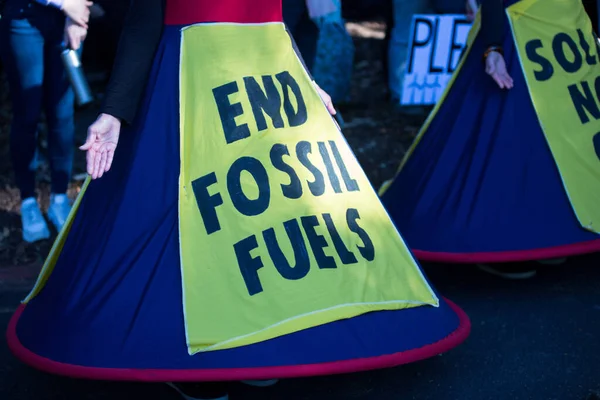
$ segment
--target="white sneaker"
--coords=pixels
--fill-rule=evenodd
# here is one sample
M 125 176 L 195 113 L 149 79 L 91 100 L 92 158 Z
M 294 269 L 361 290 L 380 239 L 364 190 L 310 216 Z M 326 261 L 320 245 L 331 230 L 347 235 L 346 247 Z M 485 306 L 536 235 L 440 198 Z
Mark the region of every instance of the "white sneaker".
M 36 199 L 32 197 L 22 200 L 21 208 L 22 232 L 23 240 L 27 242 L 32 243 L 41 240 L 47 239 L 51 236 L 46 222 L 43 216 Z
M 188 400 L 229 400 L 229 396 L 226 394 L 219 397 L 193 397 L 184 393 L 178 386 L 170 382 L 166 382 L 167 385 L 177 391 L 178 393 L 183 399 Z
M 273 380 L 248 380 L 240 381 L 244 384 L 255 387 L 269 387 L 275 385 L 280 380 L 276 379 L 271 379 Z
M 552 265 L 552 266 L 565 264 L 567 260 L 567 258 L 555 258 L 553 259 L 537 260 L 537 263 L 544 265 Z
M 60 232 L 66 222 L 68 217 L 71 210 L 71 205 L 69 200 L 66 194 L 52 194 L 51 196 L 49 209 L 48 210 L 48 217 L 58 232 Z
M 498 264 L 489 265 L 485 264 L 477 264 L 478 268 L 483 271 L 506 279 L 519 280 L 529 279 L 535 277 L 537 274 L 537 270 L 526 263 L 502 263 Z

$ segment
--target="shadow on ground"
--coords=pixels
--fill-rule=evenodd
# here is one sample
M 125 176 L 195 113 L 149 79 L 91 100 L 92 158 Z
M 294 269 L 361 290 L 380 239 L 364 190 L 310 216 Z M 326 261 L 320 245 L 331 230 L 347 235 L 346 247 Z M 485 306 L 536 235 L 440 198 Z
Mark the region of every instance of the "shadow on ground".
M 270 389 L 252 389 L 238 385 L 234 386 L 231 399 L 340 400 L 352 399 L 377 400 L 578 400 L 593 399 L 593 390 L 599 390 L 600 332 L 600 302 L 598 291 L 600 255 L 573 258 L 564 266 L 543 266 L 537 278 L 519 282 L 502 280 L 478 271 L 472 266 L 426 265 L 426 272 L 443 294 L 459 304 L 469 314 L 473 325 L 471 337 L 461 346 L 443 355 L 417 363 L 390 369 L 349 375 L 283 381 Z M 122 400 L 134 398 L 174 400 L 178 397 L 163 385 L 79 381 L 47 375 L 28 368 L 13 358 L 3 341 L 0 348 L 0 398 L 14 400 Z M 6 291 L 0 294 L 0 330 L 6 327 L 10 310 L 24 293 Z

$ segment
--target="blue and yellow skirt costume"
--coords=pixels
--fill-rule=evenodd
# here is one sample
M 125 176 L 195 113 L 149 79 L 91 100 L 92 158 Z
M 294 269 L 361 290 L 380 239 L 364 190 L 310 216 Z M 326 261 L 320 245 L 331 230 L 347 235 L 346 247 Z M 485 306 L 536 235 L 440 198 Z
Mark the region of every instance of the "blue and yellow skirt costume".
M 203 381 L 278 378 L 341 373 L 393 366 L 429 357 L 457 346 L 468 336 L 470 325 L 466 315 L 432 288 L 396 230 L 320 98 L 293 47 L 281 19 L 280 0 L 203 2 L 168 0 L 165 28 L 136 123 L 122 133 L 111 171 L 99 181 L 86 181 L 66 227 L 60 234 L 33 291 L 12 318 L 8 331 L 9 348 L 24 362 L 48 372 L 90 379 L 158 381 Z
M 470 263 L 526 261 L 571 256 L 600 250 L 600 135 L 599 95 L 600 57 L 591 23 L 580 1 L 549 0 L 507 1 L 503 48 L 507 69 L 514 81 L 514 88 L 502 91 L 485 72 L 482 58 L 485 48 L 478 34 L 479 18 L 475 23 L 470 36 L 467 52 L 444 95 L 424 125 L 402 163 L 396 177 L 381 188 L 380 195 L 393 220 L 419 259 L 440 262 Z

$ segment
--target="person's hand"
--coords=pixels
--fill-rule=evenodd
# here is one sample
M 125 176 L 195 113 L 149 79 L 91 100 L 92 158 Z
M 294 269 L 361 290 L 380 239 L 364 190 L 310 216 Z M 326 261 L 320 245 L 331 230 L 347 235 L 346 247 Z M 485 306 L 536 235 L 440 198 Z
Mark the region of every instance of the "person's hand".
M 112 164 L 114 155 L 118 142 L 121 125 L 119 119 L 107 114 L 100 114 L 96 121 L 89 127 L 86 142 L 79 148 L 87 153 L 86 157 L 87 165 L 87 173 L 94 179 L 102 177 L 105 172 L 108 172 Z
M 87 28 L 81 26 L 75 23 L 71 18 L 67 18 L 65 25 L 65 43 L 67 43 L 72 50 L 78 50 L 82 43 L 85 39 L 87 34 Z
M 64 0 L 61 8 L 63 12 L 77 24 L 87 29 L 87 25 L 89 21 L 90 13 L 90 7 L 94 4 L 90 1 L 86 0 Z
M 325 105 L 327 109 L 331 115 L 336 115 L 336 111 L 334 107 L 330 96 L 315 83 L 314 84 L 315 86 L 321 99 Z
M 467 18 L 470 22 L 474 20 L 478 10 L 478 5 L 477 0 L 467 0 L 466 3 L 466 12 Z
M 490 52 L 485 61 L 486 67 L 485 71 L 498 85 L 502 89 L 511 89 L 513 86 L 513 80 L 508 73 L 506 67 L 505 61 L 503 56 L 499 52 L 494 51 Z

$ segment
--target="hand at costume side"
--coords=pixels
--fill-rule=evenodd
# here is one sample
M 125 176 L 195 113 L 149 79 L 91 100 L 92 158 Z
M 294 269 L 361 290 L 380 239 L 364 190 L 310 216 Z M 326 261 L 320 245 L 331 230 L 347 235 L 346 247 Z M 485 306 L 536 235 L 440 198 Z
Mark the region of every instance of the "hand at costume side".
M 94 179 L 102 177 L 105 172 L 108 172 L 112 164 L 119 137 L 121 126 L 119 119 L 107 114 L 100 114 L 96 121 L 89 127 L 86 141 L 79 149 L 86 151 L 87 173 Z
M 485 62 L 486 66 L 485 70 L 488 75 L 496 82 L 501 89 L 511 89 L 513 86 L 513 80 L 510 76 L 507 71 L 505 62 L 504 57 L 500 53 L 496 51 L 492 51 L 486 58 Z
M 314 84 L 315 86 L 321 99 L 325 105 L 327 109 L 331 115 L 336 115 L 336 111 L 334 107 L 330 96 L 315 83 Z

